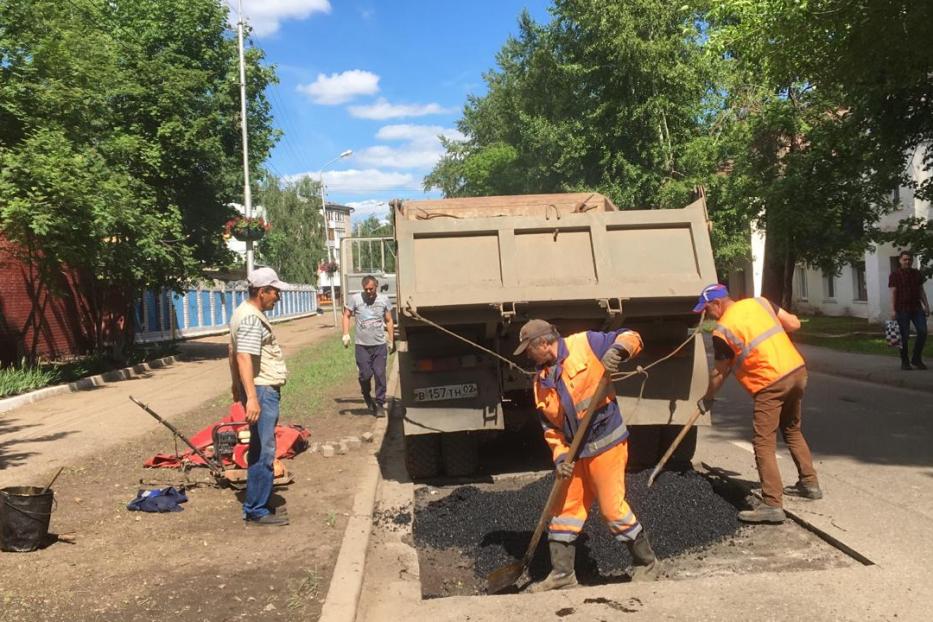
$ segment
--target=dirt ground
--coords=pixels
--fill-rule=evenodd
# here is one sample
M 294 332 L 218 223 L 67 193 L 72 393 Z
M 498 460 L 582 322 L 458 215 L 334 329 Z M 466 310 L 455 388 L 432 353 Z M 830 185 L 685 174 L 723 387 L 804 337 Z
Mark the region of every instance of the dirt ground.
M 788 519 L 783 525 L 744 526 L 728 538 L 663 560 L 661 581 L 679 580 L 769 572 L 795 572 L 821 570 L 857 565 L 856 561 Z M 485 578 L 475 572 L 476 561 L 467 552 L 454 548 L 439 549 L 421 546 L 417 548 L 422 596 L 426 598 L 485 594 Z M 416 491 L 414 509 L 415 519 L 430 501 L 438 500 L 456 489 L 458 485 L 421 487 Z M 485 491 L 504 491 L 519 488 L 534 480 L 535 476 L 505 478 L 493 483 L 476 483 L 471 485 Z M 612 583 L 628 580 L 623 574 L 586 579 L 587 584 Z M 383 532 L 398 531 L 403 527 L 390 520 L 377 521 L 377 529 Z M 387 516 L 404 513 L 406 508 L 384 510 Z M 412 536 L 406 535 L 403 540 L 414 546 Z M 543 544 L 536 557 L 542 554 Z
M 0 553 L 0 620 L 184 620 L 217 621 L 248 619 L 316 620 L 320 613 L 366 454 L 378 449 L 366 444 L 346 455 L 329 458 L 307 452 L 285 462 L 295 482 L 276 491 L 274 500 L 286 504 L 291 525 L 281 528 L 247 526 L 242 522 L 240 501 L 232 490 L 207 487 L 190 488 L 183 512 L 158 514 L 127 511 L 126 505 L 140 489 L 167 486 L 180 476 L 174 471 L 142 469 L 143 460 L 158 452 L 172 452 L 175 444 L 169 431 L 163 427 L 115 447 L 114 451 L 66 468 L 54 486 L 57 504 L 49 530 L 54 534 L 74 533 L 75 544 L 57 541 L 34 553 Z M 282 421 L 303 424 L 311 430 L 311 443 L 359 435 L 373 428 L 374 419 L 364 410 L 355 378 L 349 378 L 324 395 L 322 411 Z M 179 429 L 189 434 L 227 414 L 227 400 L 219 397 L 174 420 Z M 205 469 L 193 471 L 200 479 L 209 480 Z M 154 485 L 140 485 L 141 479 Z

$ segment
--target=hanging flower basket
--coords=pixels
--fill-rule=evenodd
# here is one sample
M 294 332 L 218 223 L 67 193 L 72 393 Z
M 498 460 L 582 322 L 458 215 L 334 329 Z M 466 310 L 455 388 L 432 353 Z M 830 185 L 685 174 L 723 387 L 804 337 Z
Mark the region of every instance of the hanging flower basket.
M 262 239 L 270 227 L 261 217 L 257 218 L 248 218 L 242 216 L 231 219 L 225 224 L 225 235 L 233 237 L 241 241 L 257 241 Z
M 333 261 L 324 261 L 319 264 L 319 271 L 324 272 L 331 276 L 339 270 L 339 267 L 337 263 Z

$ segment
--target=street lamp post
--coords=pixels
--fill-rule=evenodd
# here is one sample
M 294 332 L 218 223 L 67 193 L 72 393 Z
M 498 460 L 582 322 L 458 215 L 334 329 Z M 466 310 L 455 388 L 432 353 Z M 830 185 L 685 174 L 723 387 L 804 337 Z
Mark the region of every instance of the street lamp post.
M 331 256 L 328 246 L 328 226 L 326 206 L 325 183 L 324 185 L 323 172 L 328 166 L 338 160 L 348 157 L 353 153 L 349 149 L 342 152 L 337 156 L 326 163 L 321 168 L 319 174 L 319 178 L 322 207 L 324 245 L 329 261 L 333 262 L 336 258 Z M 334 275 L 329 274 L 334 325 L 336 329 L 341 329 L 338 324 L 337 307 L 334 283 Z M 334 235 L 334 254 L 336 257 L 337 241 L 336 229 Z

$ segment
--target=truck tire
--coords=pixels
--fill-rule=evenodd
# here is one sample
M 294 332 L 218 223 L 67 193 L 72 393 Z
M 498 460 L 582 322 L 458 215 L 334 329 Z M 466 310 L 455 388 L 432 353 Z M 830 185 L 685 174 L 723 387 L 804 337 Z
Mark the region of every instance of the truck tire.
M 471 475 L 476 472 L 479 463 L 477 435 L 469 432 L 458 432 L 441 434 L 441 457 L 445 474 L 450 477 L 459 477 Z
M 411 479 L 422 479 L 436 476 L 439 472 L 440 460 L 440 434 L 426 434 L 422 435 L 405 435 L 405 459 L 407 471 Z

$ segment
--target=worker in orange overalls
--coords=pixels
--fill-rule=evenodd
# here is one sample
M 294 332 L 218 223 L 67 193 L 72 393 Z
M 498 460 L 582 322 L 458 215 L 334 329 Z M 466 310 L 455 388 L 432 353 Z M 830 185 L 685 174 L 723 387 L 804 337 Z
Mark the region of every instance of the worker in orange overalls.
M 514 354 L 525 354 L 537 367 L 534 383 L 534 396 L 544 430 L 544 437 L 552 452 L 558 478 L 571 479 L 559 513 L 552 518 L 548 527 L 548 536 L 552 570 L 544 580 L 531 586 L 530 591 L 535 592 L 571 587 L 577 584 L 574 568 L 575 552 L 574 542 L 581 532 L 593 501 L 598 500 L 601 513 L 616 539 L 628 546 L 633 558 L 632 580 L 649 580 L 657 577 L 658 562 L 643 528 L 625 499 L 625 473 L 628 454 L 628 434 L 612 389 L 602 403 L 592 406 L 596 408 L 576 462 L 569 457 L 569 449 L 580 422 L 590 405 L 590 400 L 603 374 L 617 371 L 620 363 L 638 354 L 642 349 L 642 340 L 637 332 L 624 329 L 610 332 L 585 331 L 562 338 L 555 327 L 543 320 L 533 318 L 520 330 L 520 343 Z
M 786 517 L 782 507 L 782 493 L 814 500 L 822 497 L 810 450 L 801 430 L 801 404 L 808 378 L 804 360 L 787 335 L 801 327 L 798 318 L 762 297 L 734 301 L 724 285 L 714 284 L 704 288 L 694 309 L 697 314 L 705 309 L 708 316 L 718 322 L 713 332 L 715 366 L 711 372 L 707 392 L 697 405 L 702 412 L 707 412 L 713 397 L 733 369 L 737 379 L 754 398 L 754 452 L 762 488 L 763 505 L 755 509 L 739 512 L 738 519 L 751 523 L 782 523 Z M 798 482 L 782 489 L 782 481 L 776 458 L 776 433 L 780 430 L 798 470 Z

